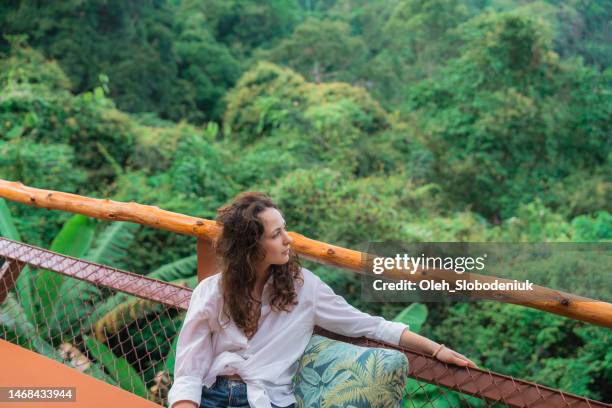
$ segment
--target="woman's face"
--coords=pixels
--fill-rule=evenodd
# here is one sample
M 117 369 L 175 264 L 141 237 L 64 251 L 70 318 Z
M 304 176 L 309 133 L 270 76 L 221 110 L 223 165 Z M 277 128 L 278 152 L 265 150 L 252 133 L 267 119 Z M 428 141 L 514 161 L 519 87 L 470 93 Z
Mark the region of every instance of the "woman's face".
M 264 232 L 259 243 L 266 253 L 266 256 L 263 262 L 266 265 L 276 264 L 281 265 L 289 262 L 290 245 L 294 240 L 287 234 L 285 221 L 280 212 L 274 208 L 267 208 L 257 215 L 264 226 Z

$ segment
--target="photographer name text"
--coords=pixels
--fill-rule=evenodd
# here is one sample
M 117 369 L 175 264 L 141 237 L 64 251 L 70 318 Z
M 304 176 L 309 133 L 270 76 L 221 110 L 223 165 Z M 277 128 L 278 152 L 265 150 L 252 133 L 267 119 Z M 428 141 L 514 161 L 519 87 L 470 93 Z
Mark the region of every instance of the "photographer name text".
M 402 280 L 395 282 L 386 282 L 380 279 L 372 281 L 373 289 L 377 291 L 418 291 L 447 291 L 452 293 L 456 291 L 496 291 L 500 290 L 519 291 L 533 291 L 533 283 L 528 280 L 524 281 L 501 281 L 497 279 L 493 281 L 482 282 L 478 280 L 457 280 L 453 282 L 429 280 L 414 281 Z

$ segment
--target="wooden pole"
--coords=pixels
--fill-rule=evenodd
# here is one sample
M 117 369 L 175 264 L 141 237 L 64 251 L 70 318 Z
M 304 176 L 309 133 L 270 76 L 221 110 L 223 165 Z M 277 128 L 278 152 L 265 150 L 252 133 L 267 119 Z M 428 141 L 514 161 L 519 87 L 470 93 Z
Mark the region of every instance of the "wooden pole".
M 0 197 L 33 206 L 77 213 L 100 219 L 132 222 L 181 234 L 191 235 L 200 239 L 198 246 L 198 276 L 203 278 L 210 275 L 215 269 L 215 263 L 204 254 L 212 253 L 211 246 L 205 241 L 214 241 L 220 233 L 220 227 L 213 221 L 163 210 L 158 207 L 139 204 L 134 202 L 125 203 L 104 199 L 96 199 L 67 193 L 28 187 L 18 182 L 12 182 L 0 179 Z M 534 291 L 527 297 L 520 292 L 500 291 L 474 295 L 484 298 L 521 305 L 612 328 L 612 304 L 582 297 L 534 285 Z M 350 270 L 362 274 L 371 269 L 372 255 L 310 239 L 294 232 L 290 232 L 293 242 L 292 248 L 304 258 L 319 263 Z M 417 281 L 425 279 L 446 280 L 453 280 L 458 278 L 452 271 L 442 270 L 430 270 L 412 275 L 407 271 L 394 269 L 384 272 L 387 277 Z M 474 274 L 470 274 L 470 278 L 485 281 L 504 279 Z
M 207 238 L 197 238 L 197 265 L 198 263 L 197 271 L 198 283 L 204 279 L 217 273 L 218 265 L 213 244 L 213 241 Z

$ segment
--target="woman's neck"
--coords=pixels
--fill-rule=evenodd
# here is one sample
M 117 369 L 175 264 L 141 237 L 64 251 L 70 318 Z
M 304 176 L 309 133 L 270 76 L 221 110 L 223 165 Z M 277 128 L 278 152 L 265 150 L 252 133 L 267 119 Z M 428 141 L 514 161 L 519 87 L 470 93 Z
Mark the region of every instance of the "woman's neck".
M 256 281 L 255 286 L 253 292 L 253 296 L 256 300 L 261 301 L 263 289 L 271 274 L 271 271 L 268 265 L 265 269 L 261 269 L 256 272 Z

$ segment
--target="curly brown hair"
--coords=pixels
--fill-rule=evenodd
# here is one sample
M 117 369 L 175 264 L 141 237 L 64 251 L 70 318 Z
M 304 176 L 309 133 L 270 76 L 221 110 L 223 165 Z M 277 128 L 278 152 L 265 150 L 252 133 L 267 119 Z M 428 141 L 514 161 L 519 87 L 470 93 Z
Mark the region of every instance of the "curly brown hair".
M 221 207 L 217 211 L 216 222 L 222 226 L 222 231 L 216 242 L 216 251 L 223 264 L 222 268 L 221 285 L 223 297 L 223 312 L 227 317 L 231 317 L 237 326 L 250 338 L 257 332 L 261 303 L 251 296 L 256 283 L 256 265 L 265 259 L 265 252 L 259 244 L 264 232 L 264 226 L 257 214 L 269 208 L 274 208 L 280 211 L 270 197 L 261 192 L 245 192 L 236 196 L 232 202 Z M 297 302 L 297 294 L 294 284 L 297 280 L 303 282 L 299 260 L 294 251 L 290 249 L 290 260 L 284 265 L 270 265 L 273 292 L 270 297 L 271 310 L 289 312 Z

